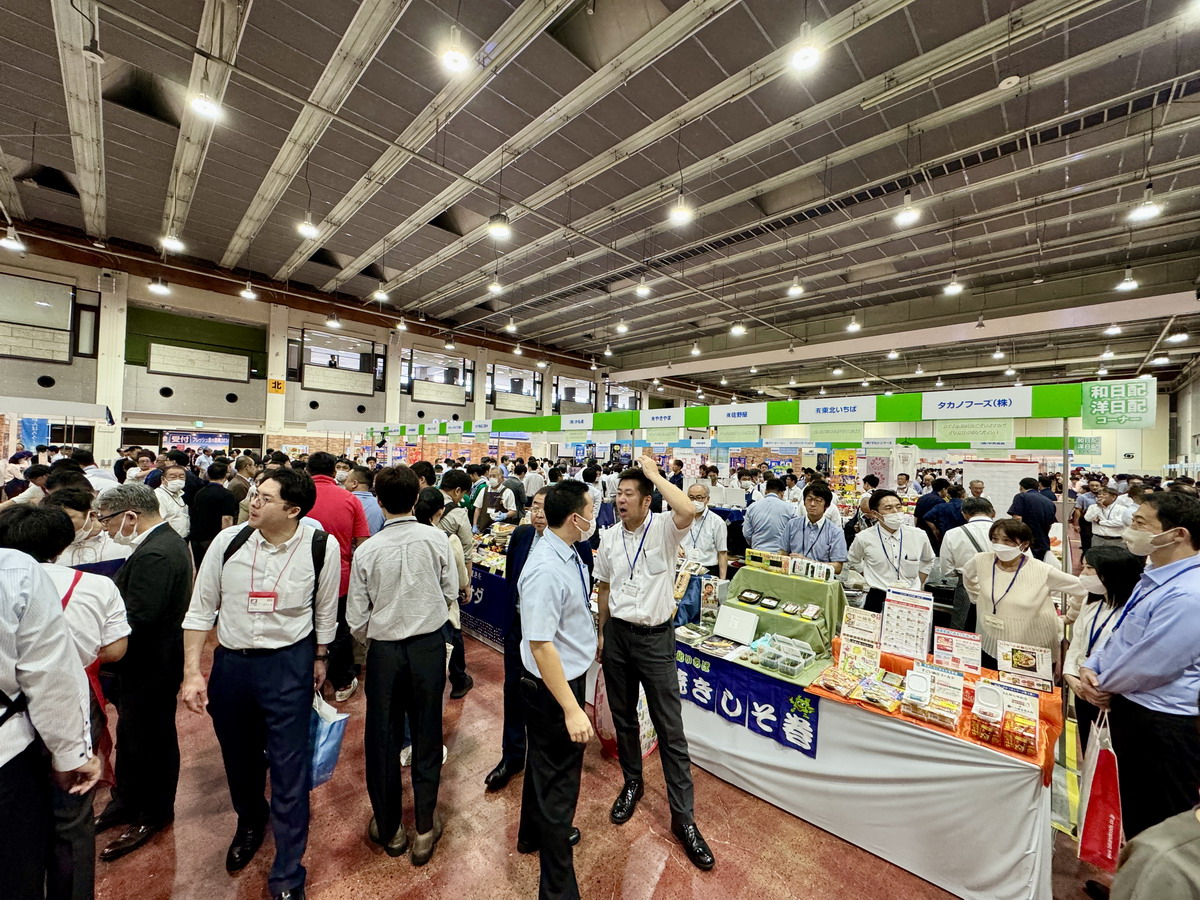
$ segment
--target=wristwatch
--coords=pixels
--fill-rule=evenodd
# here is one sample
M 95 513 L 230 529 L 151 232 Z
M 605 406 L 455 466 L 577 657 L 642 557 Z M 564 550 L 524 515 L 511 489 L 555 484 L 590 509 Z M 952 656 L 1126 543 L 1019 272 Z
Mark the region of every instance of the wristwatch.
M 328 653 L 321 655 L 320 654 L 315 656 L 315 661 L 325 661 L 329 659 L 329 655 Z

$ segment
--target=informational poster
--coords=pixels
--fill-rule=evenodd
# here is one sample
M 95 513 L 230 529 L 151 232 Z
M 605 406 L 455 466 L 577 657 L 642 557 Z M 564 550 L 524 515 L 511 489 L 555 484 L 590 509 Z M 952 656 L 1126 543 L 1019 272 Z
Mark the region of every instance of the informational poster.
M 1138 378 L 1134 379 L 1084 383 L 1082 417 L 1084 429 L 1115 429 L 1120 428 L 1143 429 L 1155 427 L 1157 382 L 1156 378 Z
M 941 443 L 997 443 L 1012 444 L 1014 440 L 1014 420 L 1010 418 L 983 418 L 979 419 L 940 419 L 935 421 L 935 439 Z
M 885 652 L 920 660 L 926 660 L 932 632 L 933 608 L 933 595 L 927 592 L 911 591 L 892 588 L 885 594 L 881 636 L 881 649 Z
M 1044 647 L 1020 644 L 999 640 L 997 644 L 997 661 L 1000 679 L 1005 682 L 1029 689 L 1048 692 L 1053 689 L 1053 662 L 1051 649 Z
M 981 639 L 978 634 L 939 627 L 934 629 L 934 642 L 933 655 L 935 664 L 960 671 L 979 674 L 981 670 Z
M 848 605 L 844 610 L 842 626 L 840 633 L 843 638 L 852 638 L 857 641 L 869 643 L 879 646 L 882 614 Z
M 873 676 L 880 668 L 881 652 L 877 643 L 861 641 L 843 634 L 838 663 L 838 668 L 847 673 L 859 678 Z

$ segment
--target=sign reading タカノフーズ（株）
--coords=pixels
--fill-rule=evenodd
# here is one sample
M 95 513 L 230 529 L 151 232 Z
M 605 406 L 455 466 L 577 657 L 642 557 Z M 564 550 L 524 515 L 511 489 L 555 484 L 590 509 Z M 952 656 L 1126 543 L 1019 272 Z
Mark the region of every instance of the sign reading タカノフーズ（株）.
M 1108 429 L 1127 428 L 1142 429 L 1154 427 L 1156 416 L 1156 396 L 1157 380 L 1153 378 L 1134 379 L 1084 383 L 1082 418 L 1084 429 Z

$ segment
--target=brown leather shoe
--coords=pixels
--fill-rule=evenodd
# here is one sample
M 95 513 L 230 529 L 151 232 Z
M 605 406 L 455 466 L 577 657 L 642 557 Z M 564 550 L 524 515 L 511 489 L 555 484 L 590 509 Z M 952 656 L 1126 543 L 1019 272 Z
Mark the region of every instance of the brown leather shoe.
M 413 842 L 411 857 L 414 866 L 422 866 L 428 862 L 433 854 L 435 846 L 442 834 L 443 826 L 440 815 L 435 812 L 433 828 L 430 832 L 418 833 Z

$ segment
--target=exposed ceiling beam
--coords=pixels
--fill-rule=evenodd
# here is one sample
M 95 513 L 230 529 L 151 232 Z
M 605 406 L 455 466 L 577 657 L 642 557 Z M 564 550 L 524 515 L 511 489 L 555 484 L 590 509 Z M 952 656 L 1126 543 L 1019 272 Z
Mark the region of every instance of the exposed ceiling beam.
M 1 147 L 0 149 L 0 203 L 3 207 L 7 216 L 12 219 L 25 220 L 26 214 L 15 182 L 13 173 L 8 164 L 8 158 Z
M 206 0 L 197 37 L 197 52 L 193 57 L 188 89 L 188 100 L 204 95 L 220 109 L 248 18 L 253 0 Z M 199 177 L 208 151 L 216 120 L 198 113 L 189 101 L 184 108 L 180 126 L 162 220 L 162 235 L 182 236 Z
M 50 4 L 54 24 L 79 194 L 85 231 L 89 236 L 103 239 L 107 234 L 106 195 L 101 83 L 99 65 L 84 58 L 83 49 L 94 36 L 98 39 L 99 20 L 96 4 L 90 0 L 51 0 Z
M 541 208 L 656 143 L 675 134 L 688 125 L 700 120 L 718 108 L 746 97 L 793 70 L 791 58 L 797 47 L 789 44 L 742 69 L 686 103 L 526 198 L 524 202 L 527 207 Z M 811 41 L 825 52 L 909 6 L 915 0 L 864 0 L 812 28 Z M 444 247 L 388 282 L 389 289 L 399 287 L 437 268 L 471 245 L 488 237 L 485 224 Z M 514 207 L 505 210 L 514 224 L 522 218 L 520 209 Z
M 382 255 L 385 250 L 412 235 L 437 215 L 475 190 L 475 183 L 485 183 L 499 173 L 505 164 L 510 163 L 548 137 L 679 44 L 737 4 L 741 0 L 688 0 L 682 6 L 613 59 L 490 153 L 460 178 L 425 204 L 420 209 L 357 257 L 323 287 L 329 289 L 355 275 Z M 295 268 L 294 257 L 285 268 Z
M 882 90 L 894 83 L 916 82 L 961 60 L 974 61 L 982 48 L 994 48 L 1008 37 L 1008 20 L 997 20 L 914 58 L 889 71 L 808 108 L 802 112 L 746 138 L 682 169 L 683 183 L 709 176 L 714 170 L 791 137 L 809 127 L 831 120 L 859 106 L 864 93 Z M 569 238 L 572 231 L 587 233 L 610 225 L 649 206 L 660 204 L 678 189 L 679 177 L 671 177 L 636 191 L 571 223 L 508 253 L 497 261 L 502 269 L 529 253 L 554 246 Z M 491 273 L 491 265 L 461 277 L 421 297 L 414 305 L 422 308 L 481 283 Z M 1057 0 L 1037 0 L 1022 9 L 1024 21 L 1041 29 L 1062 20 L 1063 4 Z M 603 256 L 603 250 L 593 250 L 570 261 L 552 266 L 509 287 L 524 286 Z M 720 200 L 696 210 L 697 217 L 751 200 L 770 189 L 765 186 L 756 186 L 738 193 L 735 200 Z M 997 91 L 956 105 L 979 103 L 978 107 L 959 113 L 964 116 L 1012 98 L 1033 88 L 1026 85 L 1013 92 Z M 828 162 L 822 159 L 778 176 L 773 182 L 784 184 L 822 172 Z M 890 131 L 881 145 L 891 146 L 935 124 L 912 123 Z M 616 241 L 618 247 L 632 246 L 650 235 L 672 231 L 672 226 L 663 224 Z M 444 313 L 449 318 L 477 304 L 478 299 L 472 296 Z
M 338 112 L 387 37 L 395 28 L 412 0 L 363 0 L 317 83 L 314 87 L 236 230 L 221 260 L 221 267 L 232 268 L 237 264 Z

